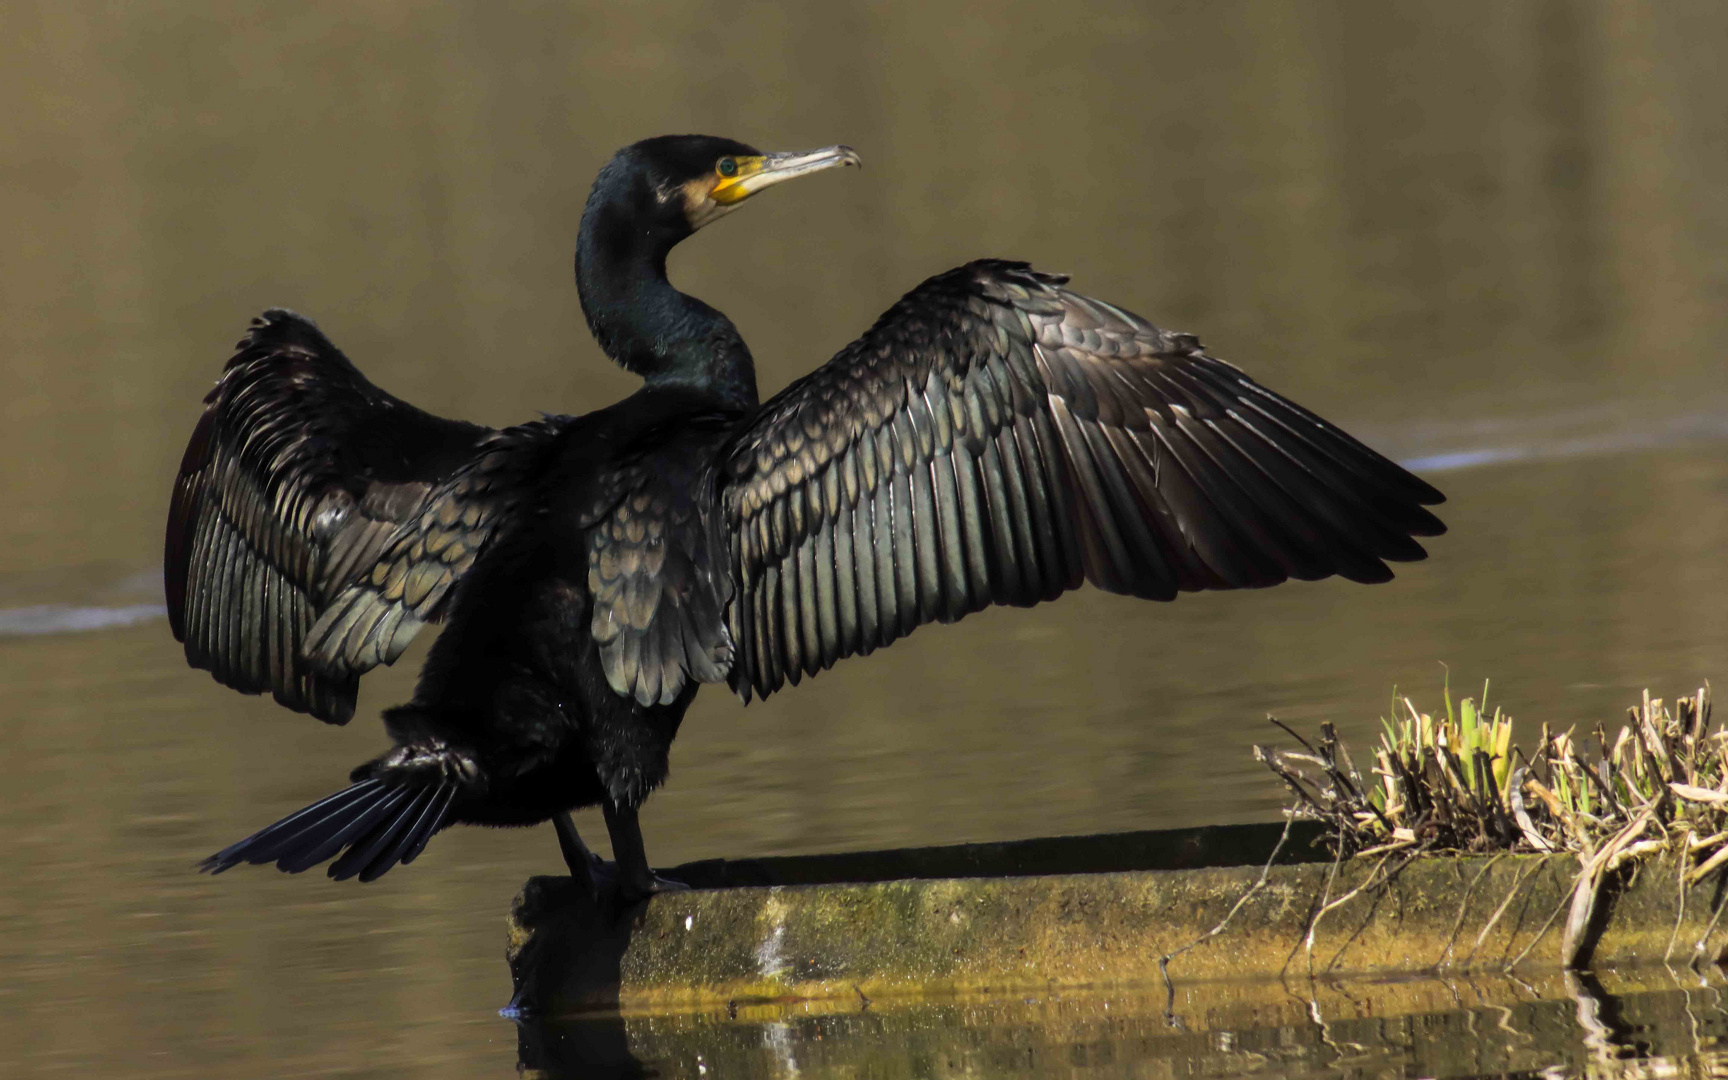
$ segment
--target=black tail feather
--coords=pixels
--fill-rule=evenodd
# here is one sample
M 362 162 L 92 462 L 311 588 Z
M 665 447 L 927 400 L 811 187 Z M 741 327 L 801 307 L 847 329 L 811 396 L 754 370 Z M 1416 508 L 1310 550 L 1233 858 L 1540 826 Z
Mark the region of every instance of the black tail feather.
M 399 861 L 404 865 L 412 863 L 424 849 L 431 836 L 441 828 L 449 812 L 457 790 L 452 786 L 443 790 L 435 807 L 430 825 L 416 827 L 416 839 L 409 846 Z
M 445 823 L 457 790 L 453 781 L 430 786 L 406 786 L 370 778 L 303 809 L 202 861 L 199 870 L 216 874 L 242 863 L 260 864 L 274 862 L 283 872 L 299 873 L 348 849 L 330 869 L 330 876 L 340 880 L 359 875 L 362 881 L 373 881 L 399 862 L 410 862 Z
M 409 852 L 418 850 L 431 833 L 421 831 L 441 818 L 448 802 L 444 790 L 430 790 L 418 801 L 419 813 L 409 826 L 398 833 L 395 841 L 359 875 L 362 882 L 371 881 L 398 863 L 410 861 Z
M 390 847 L 399 834 L 408 832 L 419 817 L 425 805 L 435 794 L 434 789 L 422 789 L 404 803 L 392 805 L 389 817 L 381 821 L 365 834 L 364 839 L 356 840 L 343 855 L 330 865 L 327 875 L 336 880 L 345 880 L 362 873 Z
M 320 828 L 308 828 L 292 840 L 280 846 L 282 851 L 276 865 L 284 872 L 298 873 L 332 858 L 347 845 L 357 843 L 377 823 L 391 814 L 402 803 L 412 798 L 413 792 L 407 789 L 386 789 L 363 807 L 355 807 L 341 820 L 333 820 Z
M 263 863 L 275 859 L 275 851 L 304 828 L 315 825 L 328 816 L 340 814 L 342 810 L 361 800 L 381 785 L 379 780 L 367 780 L 327 797 L 296 812 L 207 858 L 198 865 L 201 872 L 219 873 L 241 862 Z

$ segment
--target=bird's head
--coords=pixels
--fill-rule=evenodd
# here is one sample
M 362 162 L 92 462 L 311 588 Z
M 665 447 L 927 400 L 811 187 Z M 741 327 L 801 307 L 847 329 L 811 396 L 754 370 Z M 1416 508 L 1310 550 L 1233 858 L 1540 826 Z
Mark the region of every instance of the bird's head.
M 838 145 L 807 152 L 767 153 L 735 140 L 703 135 L 675 135 L 649 138 L 621 149 L 601 172 L 588 202 L 591 212 L 599 203 L 624 212 L 644 235 L 650 235 L 668 247 L 733 210 L 756 193 L 781 182 L 833 168 L 861 165 L 858 155 L 849 147 Z
M 756 388 L 748 351 L 733 325 L 718 311 L 673 289 L 666 277 L 666 258 L 673 247 L 695 231 L 734 210 L 754 194 L 783 181 L 861 162 L 850 147 L 833 146 L 802 153 L 765 153 L 738 141 L 708 136 L 682 135 L 650 138 L 621 149 L 599 172 L 584 211 L 576 245 L 575 271 L 580 301 L 590 329 L 607 355 L 626 369 L 650 378 L 702 384 L 743 407 L 756 404 Z

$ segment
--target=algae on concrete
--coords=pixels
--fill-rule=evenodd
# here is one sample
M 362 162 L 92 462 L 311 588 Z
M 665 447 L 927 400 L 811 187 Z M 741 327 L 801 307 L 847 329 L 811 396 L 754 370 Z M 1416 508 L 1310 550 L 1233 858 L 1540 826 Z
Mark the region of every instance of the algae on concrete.
M 999 993 L 1067 987 L 1161 987 L 1159 960 L 1216 926 L 1263 875 L 1261 866 L 1180 870 L 746 887 L 663 894 L 620 918 L 592 909 L 561 879 L 533 878 L 513 912 L 512 964 L 520 1007 L 544 1013 L 596 1008 L 659 1011 L 793 999 L 883 999 L 906 995 Z M 1561 958 L 1556 914 L 1567 904 L 1578 866 L 1571 856 L 1432 856 L 1411 861 L 1387 880 L 1385 861 L 1364 860 L 1273 866 L 1223 934 L 1175 959 L 1169 973 L 1176 982 L 1269 976 L 1291 967 L 1299 974 L 1397 974 L 1437 970 L 1498 970 L 1516 960 L 1526 969 L 1555 969 Z M 1616 890 L 1603 915 L 1596 956 L 1602 964 L 1660 960 L 1674 940 L 1683 954 L 1706 930 L 1711 913 L 1698 903 L 1676 923 L 1675 873 L 1655 864 Z M 1366 888 L 1313 923 L 1323 898 L 1340 899 L 1366 883 Z

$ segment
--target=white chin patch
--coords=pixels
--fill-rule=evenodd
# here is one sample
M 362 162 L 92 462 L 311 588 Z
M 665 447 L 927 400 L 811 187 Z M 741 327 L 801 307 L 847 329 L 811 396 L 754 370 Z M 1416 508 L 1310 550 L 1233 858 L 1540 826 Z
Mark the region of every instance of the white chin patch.
M 685 215 L 692 229 L 699 229 L 732 211 L 742 204 L 721 205 L 711 197 L 712 181 L 697 180 L 687 183 L 672 195 L 682 199 Z

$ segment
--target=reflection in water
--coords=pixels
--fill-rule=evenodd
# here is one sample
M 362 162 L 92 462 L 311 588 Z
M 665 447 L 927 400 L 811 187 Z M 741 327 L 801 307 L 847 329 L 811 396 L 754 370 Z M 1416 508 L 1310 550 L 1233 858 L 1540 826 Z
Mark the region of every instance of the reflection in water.
M 107 629 L 126 626 L 166 616 L 165 606 L 159 603 L 118 606 L 77 606 L 61 604 L 43 605 L 18 608 L 0 608 L 0 636 L 15 635 L 39 635 Z
M 1719 441 L 1728 438 L 1728 401 L 1706 411 L 1640 417 L 1623 405 L 1546 418 L 1509 420 L 1473 425 L 1472 445 L 1428 450 L 1399 460 L 1404 467 L 1425 474 L 1498 464 L 1545 461 L 1621 453 Z
M 784 147 L 848 141 L 871 162 L 844 190 L 785 190 L 675 260 L 673 280 L 737 319 L 771 392 L 852 338 L 910 284 L 973 256 L 1024 257 L 1157 322 L 1199 333 L 1219 354 L 1402 459 L 1485 450 L 1519 459 L 1446 477 L 1448 536 L 1388 587 L 1324 583 L 1142 606 L 1084 591 L 1028 618 L 988 613 L 917 637 L 744 710 L 717 694 L 693 709 L 647 823 L 666 862 L 1270 819 L 1283 795 L 1248 752 L 1269 713 L 1371 742 L 1388 693 L 1489 676 L 1512 714 L 1558 726 L 1615 717 L 1646 684 L 1665 694 L 1721 675 L 1728 637 L 1728 453 L 1681 431 L 1650 453 L 1553 452 L 1665 429 L 1662 416 L 1719 416 L 1728 332 L 1728 114 L 1716 102 L 1728 6 L 1706 3 L 1240 5 L 1077 0 L 1052 20 L 1048 3 L 878 5 L 400 3 L 87 5 L 14 1 L 0 37 L 0 162 L 0 607 L 69 611 L 154 605 L 167 491 L 200 399 L 252 313 L 276 303 L 312 314 L 378 384 L 430 411 L 492 423 L 611 402 L 631 387 L 588 343 L 569 277 L 570 248 L 589 177 L 613 149 L 655 131 L 704 129 Z M 1 635 L 0 1074 L 172 1078 L 356 1072 L 456 1078 L 507 1070 L 516 1035 L 495 1011 L 510 996 L 499 936 L 510 897 L 525 878 L 560 866 L 552 836 L 514 830 L 442 836 L 409 871 L 364 888 L 190 872 L 196 858 L 331 789 L 346 762 L 380 750 L 376 708 L 406 698 L 419 652 L 366 688 L 357 722 L 331 730 L 188 672 L 160 618 L 91 632 Z M 816 1062 L 841 1034 L 899 1022 L 885 1004 L 858 1018 L 769 1017 L 736 1033 L 759 1062 Z M 1014 1026 L 1075 1054 L 1048 1026 L 1072 1015 L 1077 1044 L 1122 1047 L 1070 1013 L 958 1012 L 994 1033 L 975 1053 L 935 1042 L 918 1071 L 942 1074 L 950 1057 L 1011 1072 Z M 626 1020 L 630 1043 L 698 1025 L 720 1040 L 731 1020 Z M 1216 1030 L 1309 1032 L 1297 1013 Z M 1577 1022 L 1560 1007 L 1553 1028 L 1575 1049 Z M 1123 1029 L 1164 1040 L 1153 1013 Z
M 999 1000 L 737 1006 L 728 1013 L 663 1016 L 589 1016 L 521 1024 L 518 1047 L 520 1067 L 529 1076 L 776 1077 L 858 1075 L 884 1080 L 932 1076 L 1109 1077 L 1259 1075 L 1318 1077 L 1470 1077 L 1532 1074 L 1613 1078 L 1728 1075 L 1728 1022 L 1719 977 L 1654 973 L 1620 981 L 1611 994 L 1594 977 L 1566 974 L 1532 984 L 1503 976 L 1311 985 L 1225 984 L 1188 988 L 1179 1016 L 1166 1019 L 1158 997 L 1104 992 L 1040 993 Z

